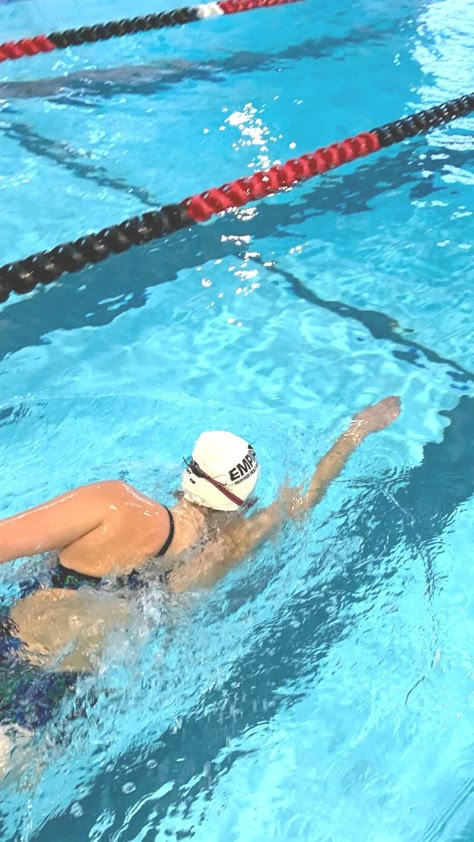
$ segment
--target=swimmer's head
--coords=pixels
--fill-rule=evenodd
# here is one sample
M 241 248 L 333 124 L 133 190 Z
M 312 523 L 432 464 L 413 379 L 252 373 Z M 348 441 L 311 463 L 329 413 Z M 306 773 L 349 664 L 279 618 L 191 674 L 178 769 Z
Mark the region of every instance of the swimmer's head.
M 228 512 L 249 508 L 255 501 L 249 499 L 256 485 L 259 474 L 259 468 L 255 453 L 251 445 L 243 439 L 229 432 L 221 431 L 209 431 L 201 434 L 196 443 L 191 457 L 185 461 L 187 466 L 182 477 L 182 489 L 185 499 L 192 503 L 215 510 Z

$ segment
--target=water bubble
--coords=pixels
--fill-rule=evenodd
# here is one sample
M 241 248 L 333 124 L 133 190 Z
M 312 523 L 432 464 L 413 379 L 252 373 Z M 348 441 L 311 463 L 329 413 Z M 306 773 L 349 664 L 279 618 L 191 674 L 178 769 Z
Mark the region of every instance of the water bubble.
M 135 791 L 136 789 L 136 785 L 132 782 L 128 782 L 122 786 L 122 792 L 125 794 L 129 794 Z

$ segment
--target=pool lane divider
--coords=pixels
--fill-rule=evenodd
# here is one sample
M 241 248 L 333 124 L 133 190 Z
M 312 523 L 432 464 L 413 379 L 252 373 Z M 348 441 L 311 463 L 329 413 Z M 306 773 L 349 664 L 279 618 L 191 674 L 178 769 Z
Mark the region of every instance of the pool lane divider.
M 187 198 L 177 204 L 167 205 L 156 211 L 150 211 L 75 240 L 35 254 L 25 259 L 4 265 L 0 269 L 0 301 L 6 301 L 10 293 L 25 294 L 30 292 L 39 284 L 47 285 L 55 281 L 64 274 L 80 271 L 88 265 L 103 261 L 111 255 L 121 253 L 136 245 L 142 245 L 194 224 L 207 221 L 213 216 L 288 189 L 301 182 L 455 119 L 471 113 L 474 109 L 474 92 L 431 108 L 335 143 L 281 164 Z
M 14 42 L 0 43 L 0 62 L 19 59 L 73 46 L 107 40 L 111 38 L 186 24 L 210 18 L 298 2 L 298 0 L 221 0 L 194 6 L 184 7 L 164 12 L 104 23 L 56 32 L 46 35 L 42 34 Z

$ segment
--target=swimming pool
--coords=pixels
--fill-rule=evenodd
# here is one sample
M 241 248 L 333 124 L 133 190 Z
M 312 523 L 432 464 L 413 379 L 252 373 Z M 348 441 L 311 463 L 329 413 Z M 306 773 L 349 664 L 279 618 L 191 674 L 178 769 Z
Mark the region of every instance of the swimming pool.
M 171 622 L 158 623 L 166 609 L 158 593 L 132 640 L 114 640 L 97 677 L 81 682 L 84 715 L 70 720 L 68 702 L 41 743 L 41 765 L 27 789 L 2 786 L 2 840 L 153 840 L 159 838 L 221 840 L 469 840 L 474 834 L 472 744 L 472 638 L 474 622 L 470 564 L 474 481 L 472 186 L 474 120 L 466 118 L 216 221 L 116 257 L 29 296 L 0 306 L 1 516 L 81 483 L 119 475 L 167 502 L 192 441 L 203 427 L 230 428 L 251 438 L 262 462 L 261 502 L 270 502 L 284 478 L 303 479 L 354 411 L 386 394 L 401 394 L 405 411 L 396 425 L 365 443 L 303 530 L 290 530 Z M 3 264 L 286 158 L 473 90 L 474 5 L 463 0 L 406 0 L 391 8 L 379 0 L 309 2 L 78 48 L 2 66 L 0 132 Z M 4 39 L 160 10 L 157 2 L 81 4 L 20 0 L 0 5 Z M 8 602 L 15 597 L 17 579 L 36 568 L 32 560 L 0 568 L 0 595 Z

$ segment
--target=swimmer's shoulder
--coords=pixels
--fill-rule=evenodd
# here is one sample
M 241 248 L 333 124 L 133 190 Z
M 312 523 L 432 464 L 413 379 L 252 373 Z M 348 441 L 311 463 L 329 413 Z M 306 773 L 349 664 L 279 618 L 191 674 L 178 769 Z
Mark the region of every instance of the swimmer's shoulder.
M 75 496 L 78 502 L 100 501 L 106 504 L 112 504 L 130 507 L 130 506 L 156 510 L 166 510 L 165 506 L 159 502 L 151 498 L 132 485 L 125 481 L 116 479 L 109 479 L 96 482 L 84 485 L 77 488 L 71 493 Z

